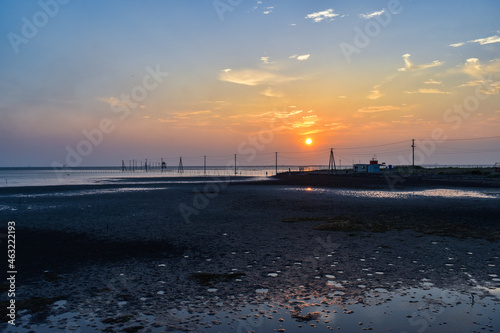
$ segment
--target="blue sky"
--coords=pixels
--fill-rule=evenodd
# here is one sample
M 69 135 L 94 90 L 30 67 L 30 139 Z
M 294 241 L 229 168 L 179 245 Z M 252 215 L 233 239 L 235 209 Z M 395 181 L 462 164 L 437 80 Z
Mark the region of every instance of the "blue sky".
M 500 116 L 499 98 L 500 88 L 500 5 L 497 1 L 249 1 L 69 1 L 43 0 L 39 1 L 3 1 L 0 16 L 0 62 L 0 166 L 48 166 L 54 163 L 86 165 L 117 165 L 124 159 L 153 159 L 189 156 L 245 154 L 253 147 L 260 153 L 293 152 L 305 158 L 300 163 L 327 163 L 320 153 L 334 146 L 345 160 L 362 160 L 374 154 L 388 163 L 399 164 L 406 156 L 406 151 L 412 138 L 433 143 L 434 149 L 428 152 L 422 143 L 422 163 L 461 164 L 492 163 L 500 161 L 498 139 L 459 141 L 454 139 L 499 136 Z M 159 82 L 146 80 L 155 89 L 143 90 L 148 68 L 164 73 Z M 388 148 L 351 150 L 347 148 L 396 143 Z M 128 103 L 123 98 L 145 90 L 148 95 Z M 110 119 L 113 128 L 105 134 L 99 127 L 103 119 Z M 130 110 L 122 120 L 116 109 L 126 107 Z M 272 133 L 272 140 L 261 140 L 258 133 Z M 70 150 L 79 154 L 79 160 L 67 160 Z M 92 133 L 101 132 L 93 142 L 83 132 Z M 268 163 L 264 160 L 248 158 L 248 163 Z M 439 140 L 432 136 L 437 129 L 444 133 Z M 33 34 L 25 24 L 36 26 L 37 32 Z M 303 144 L 308 136 L 314 141 L 312 145 Z

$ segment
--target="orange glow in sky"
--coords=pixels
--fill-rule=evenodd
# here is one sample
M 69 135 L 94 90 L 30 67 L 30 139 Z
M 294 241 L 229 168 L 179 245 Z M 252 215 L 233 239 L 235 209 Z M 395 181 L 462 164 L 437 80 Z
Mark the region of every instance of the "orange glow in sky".
M 152 7 L 137 1 L 122 2 L 118 9 L 112 2 L 76 2 L 60 7 L 60 13 L 33 38 L 24 36 L 24 17 L 31 19 L 36 8 L 17 1 L 2 2 L 0 35 L 6 36 L 0 49 L 0 141 L 0 167 L 68 165 L 75 166 L 121 165 L 122 160 L 164 161 L 175 166 L 183 155 L 185 165 L 203 165 L 205 155 L 210 165 L 227 165 L 237 153 L 239 164 L 273 165 L 273 153 L 279 152 L 282 163 L 297 165 L 320 165 L 328 162 L 331 147 L 339 159 L 367 163 L 374 154 L 386 164 L 405 165 L 411 159 L 413 138 L 417 147 L 416 164 L 491 165 L 500 161 L 500 138 L 477 140 L 482 137 L 498 137 L 500 125 L 500 7 L 496 1 L 461 1 L 459 6 L 449 0 L 426 3 L 414 1 L 376 1 L 336 2 L 321 0 L 312 2 L 282 1 L 275 7 L 272 0 L 250 1 L 223 1 L 225 10 L 215 8 L 211 0 L 195 6 L 183 1 L 158 2 Z M 91 11 L 97 13 L 90 22 L 85 14 Z

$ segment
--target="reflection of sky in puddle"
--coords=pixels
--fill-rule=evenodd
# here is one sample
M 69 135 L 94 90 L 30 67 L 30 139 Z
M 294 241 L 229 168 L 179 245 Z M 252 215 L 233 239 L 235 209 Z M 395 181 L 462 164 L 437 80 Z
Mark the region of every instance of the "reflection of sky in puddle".
M 141 191 L 148 191 L 165 190 L 169 189 L 168 187 L 148 188 L 133 187 L 131 188 L 121 188 L 103 189 L 81 190 L 73 191 L 55 192 L 36 194 L 29 194 L 15 195 L 15 198 L 42 198 L 67 197 L 72 197 L 92 195 L 100 195 L 121 193 Z M 23 202 L 23 207 L 28 210 L 32 210 L 41 208 L 46 209 L 54 209 L 60 206 L 54 205 L 48 205 L 44 204 L 40 205 L 32 204 L 25 205 Z M 0 205 L 0 211 L 9 210 L 15 211 L 19 208 L 19 203 L 14 205 Z M 0 198 L 5 197 L 12 197 L 12 195 L 6 195 L 4 196 L 0 195 Z
M 500 287 L 489 287 L 477 286 L 477 288 L 483 290 L 499 300 L 500 300 Z M 494 280 L 495 282 L 495 279 L 491 279 Z M 497 280 L 498 282 L 498 279 Z
M 110 194 L 130 192 L 141 191 L 148 191 L 163 190 L 170 189 L 167 187 L 148 187 L 144 188 L 138 187 L 131 187 L 129 188 L 114 188 L 98 189 L 80 190 L 74 191 L 54 192 L 38 194 L 28 194 L 16 195 L 16 197 L 23 198 L 53 197 L 67 197 L 80 196 L 93 195 Z
M 171 332 L 180 332 L 190 327 L 189 331 L 218 332 L 222 331 L 241 332 L 253 331 L 258 332 L 293 332 L 298 331 L 305 332 L 334 330 L 349 331 L 371 330 L 377 332 L 388 331 L 425 332 L 470 332 L 486 328 L 491 332 L 500 330 L 500 316 L 496 313 L 500 302 L 489 295 L 492 291 L 480 286 L 468 292 L 463 292 L 437 288 L 432 283 L 423 281 L 420 287 L 403 287 L 392 291 L 382 288 L 369 289 L 361 295 L 351 298 L 347 297 L 349 290 L 338 294 L 337 286 L 332 286 L 331 291 L 323 296 L 295 296 L 291 290 L 289 295 L 283 295 L 281 302 L 273 301 L 267 290 L 254 289 L 254 295 L 246 295 L 246 305 L 233 304 L 234 298 L 218 295 L 216 290 L 210 293 L 215 301 L 203 312 L 195 312 L 185 309 L 160 309 L 148 311 L 148 315 L 134 316 L 133 320 L 124 324 L 122 328 L 139 324 L 151 328 L 150 332 L 163 332 L 167 325 L 178 323 L 177 330 L 170 326 Z M 94 313 L 88 318 L 79 313 L 69 311 L 50 316 L 46 325 L 24 326 L 32 316 L 23 312 L 18 315 L 18 326 L 11 328 L 11 332 L 27 332 L 34 329 L 38 332 L 52 332 L 48 327 L 65 327 L 71 329 L 81 328 L 81 332 L 95 332 L 104 330 L 108 325 L 102 323 L 103 319 Z M 57 310 L 64 310 L 67 301 L 60 301 L 52 307 Z M 182 302 L 189 307 L 190 301 Z M 148 298 L 140 299 L 145 302 Z M 498 288 L 493 291 L 498 293 Z
M 402 191 L 380 190 L 362 190 L 340 189 L 301 187 L 287 187 L 283 190 L 292 191 L 304 191 L 312 193 L 320 193 L 356 197 L 385 198 L 395 198 L 406 199 L 414 197 L 432 197 L 455 198 L 479 198 L 483 199 L 500 198 L 500 191 L 496 191 L 492 189 L 472 189 L 468 190 L 460 189 L 432 189 L 424 190 Z
M 494 288 L 492 289 L 488 289 L 488 292 L 493 295 L 497 298 L 500 299 L 500 288 Z
M 470 332 L 485 326 L 495 331 L 500 329 L 500 316 L 495 314 L 499 302 L 482 294 L 468 294 L 431 287 L 429 283 L 425 288 L 405 288 L 394 291 L 378 288 L 368 291 L 362 300 L 343 303 L 340 296 L 334 292 L 319 298 L 299 298 L 291 299 L 285 304 L 274 303 L 263 299 L 260 305 L 248 305 L 234 310 L 220 312 L 215 315 L 204 315 L 202 321 L 211 323 L 202 330 L 206 332 L 217 332 L 227 329 L 241 331 L 269 332 L 278 331 L 290 332 L 301 331 L 326 331 L 331 329 L 345 331 L 363 330 L 384 331 L 401 331 L 414 332 L 418 331 L 435 332 L 451 331 L 456 332 Z M 175 314 L 187 319 L 190 315 L 185 311 L 180 311 Z

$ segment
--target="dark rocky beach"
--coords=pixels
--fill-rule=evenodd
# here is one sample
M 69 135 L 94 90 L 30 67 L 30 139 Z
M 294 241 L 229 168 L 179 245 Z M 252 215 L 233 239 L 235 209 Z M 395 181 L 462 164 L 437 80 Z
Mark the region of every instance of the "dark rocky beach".
M 172 183 L 170 179 L 147 178 L 125 179 L 91 185 L 0 189 L 1 221 L 16 221 L 16 241 L 18 325 L 14 328 L 3 324 L 2 329 L 23 332 L 33 331 L 62 332 L 73 330 L 87 332 L 242 331 L 300 331 L 334 329 L 343 331 L 372 330 L 376 331 L 439 332 L 447 329 L 459 332 L 499 330 L 500 246 L 500 188 L 498 180 L 485 179 L 407 178 L 391 191 L 383 177 L 361 177 L 286 174 L 269 180 L 203 178 Z

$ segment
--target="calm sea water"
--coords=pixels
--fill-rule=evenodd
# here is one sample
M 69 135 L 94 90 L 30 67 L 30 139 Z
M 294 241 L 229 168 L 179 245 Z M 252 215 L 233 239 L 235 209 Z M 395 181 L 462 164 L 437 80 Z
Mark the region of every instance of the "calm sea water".
M 262 177 L 275 175 L 276 172 L 275 167 L 265 166 L 241 167 L 236 167 L 236 175 L 234 168 L 222 167 L 207 167 L 206 171 L 201 167 L 188 167 L 184 167 L 183 172 L 179 172 L 178 168 L 171 168 L 162 171 L 159 167 L 151 168 L 147 171 L 143 169 L 122 171 L 121 167 L 90 167 L 70 168 L 59 170 L 51 168 L 0 168 L 0 187 L 31 186 L 64 185 L 75 185 L 100 183 L 118 178 L 151 177 L 176 177 L 231 176 Z M 289 170 L 296 171 L 300 168 L 296 166 L 279 166 L 277 172 L 284 172 Z M 317 166 L 315 167 L 308 167 L 307 170 L 312 170 L 322 168 Z

